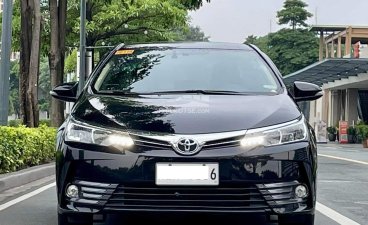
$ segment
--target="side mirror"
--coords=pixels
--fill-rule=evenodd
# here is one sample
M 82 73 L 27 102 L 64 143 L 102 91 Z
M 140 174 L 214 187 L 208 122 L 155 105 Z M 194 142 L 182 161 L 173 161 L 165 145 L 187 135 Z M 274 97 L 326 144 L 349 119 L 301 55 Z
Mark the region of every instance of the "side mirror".
M 305 101 L 309 101 L 316 100 L 323 96 L 323 92 L 321 88 L 317 85 L 311 83 L 295 81 L 293 86 L 289 91 L 289 92 L 292 96 L 296 102 Z
M 68 102 L 76 102 L 77 98 L 78 82 L 71 82 L 69 83 L 64 83 L 55 87 L 50 93 L 52 97 L 53 97 L 60 100 Z

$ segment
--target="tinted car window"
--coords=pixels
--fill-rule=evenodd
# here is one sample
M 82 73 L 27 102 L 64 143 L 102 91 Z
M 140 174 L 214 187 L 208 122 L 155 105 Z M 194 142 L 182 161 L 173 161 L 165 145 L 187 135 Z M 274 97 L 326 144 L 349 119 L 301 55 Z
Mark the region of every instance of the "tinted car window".
M 263 60 L 254 51 L 239 50 L 197 49 L 173 49 L 161 48 L 151 49 L 138 49 L 127 51 L 118 51 L 103 68 L 93 87 L 98 91 L 122 91 L 143 93 L 150 92 L 191 90 L 212 90 L 244 92 L 269 93 L 275 93 L 279 87 L 275 77 Z

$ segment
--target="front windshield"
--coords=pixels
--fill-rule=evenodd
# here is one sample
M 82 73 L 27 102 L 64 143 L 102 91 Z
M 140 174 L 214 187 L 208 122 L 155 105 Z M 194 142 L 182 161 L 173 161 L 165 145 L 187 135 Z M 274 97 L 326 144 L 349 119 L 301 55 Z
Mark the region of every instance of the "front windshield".
M 154 48 L 143 48 L 131 50 L 121 50 L 116 53 L 104 67 L 95 82 L 94 87 L 98 92 L 111 92 L 116 91 L 141 93 L 162 92 L 194 90 L 227 91 L 246 93 L 276 93 L 279 87 L 277 80 L 266 64 L 255 52 L 246 50 L 192 49 Z

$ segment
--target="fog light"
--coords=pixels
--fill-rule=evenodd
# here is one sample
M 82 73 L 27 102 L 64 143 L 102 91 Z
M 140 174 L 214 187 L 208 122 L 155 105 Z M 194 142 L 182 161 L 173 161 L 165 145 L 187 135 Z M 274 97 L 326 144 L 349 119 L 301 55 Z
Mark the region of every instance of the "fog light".
M 308 191 L 306 186 L 304 185 L 298 185 L 295 189 L 295 194 L 297 198 L 306 198 L 308 195 Z
M 75 185 L 69 185 L 66 190 L 66 196 L 70 198 L 76 198 L 80 195 L 78 195 L 79 191 L 77 186 Z

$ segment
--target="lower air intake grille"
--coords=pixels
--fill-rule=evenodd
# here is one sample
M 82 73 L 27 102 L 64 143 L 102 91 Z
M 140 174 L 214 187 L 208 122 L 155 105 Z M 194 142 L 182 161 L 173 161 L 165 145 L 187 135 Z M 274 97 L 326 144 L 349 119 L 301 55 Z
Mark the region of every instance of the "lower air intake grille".
M 105 206 L 105 209 L 113 209 L 117 210 L 122 208 L 134 210 L 135 209 L 183 210 L 196 211 L 194 210 L 209 211 L 263 211 L 268 210 L 268 205 L 258 190 L 257 187 L 253 186 L 222 185 L 218 187 L 158 187 L 154 185 L 146 184 L 133 184 L 129 185 L 119 185 Z

